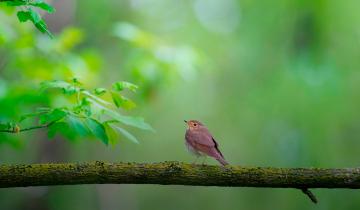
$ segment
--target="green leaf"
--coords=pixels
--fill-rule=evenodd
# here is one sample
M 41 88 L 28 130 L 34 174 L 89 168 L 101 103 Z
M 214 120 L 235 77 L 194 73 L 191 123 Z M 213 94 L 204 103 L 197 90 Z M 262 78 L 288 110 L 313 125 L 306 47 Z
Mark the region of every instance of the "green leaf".
M 53 36 L 51 32 L 49 31 L 45 22 L 36 11 L 35 11 L 30 8 L 28 10 L 29 14 L 30 12 L 31 19 L 30 19 L 34 24 L 35 26 L 40 32 L 48 34 L 49 37 L 52 38 L 53 38 Z
M 0 129 L 3 130 L 8 130 L 15 131 L 20 129 L 18 125 L 14 122 L 7 122 L 5 123 L 0 123 Z
M 139 144 L 139 142 L 136 137 L 124 129 L 120 127 L 116 126 L 114 126 L 115 128 L 127 138 L 133 142 Z
M 53 124 L 54 125 L 49 126 L 48 131 L 48 136 L 49 138 L 53 138 L 56 134 L 57 133 L 68 129 L 69 128 L 67 123 L 63 122 L 57 122 Z
M 154 131 L 154 130 L 150 125 L 145 122 L 143 118 L 139 117 L 125 116 L 111 110 L 107 109 L 104 110 L 104 113 L 113 119 L 126 125 L 127 125 L 139 128 L 145 130 L 147 130 Z
M 20 22 L 25 22 L 29 20 L 31 20 L 31 16 L 30 12 L 26 11 L 18 11 L 17 14 L 17 16 Z
M 52 112 L 44 114 L 40 116 L 40 124 L 46 124 L 63 119 L 67 114 L 67 113 L 60 109 L 54 109 Z
M 108 145 L 109 141 L 108 137 L 105 131 L 103 124 L 102 124 L 96 120 L 91 118 L 87 118 L 85 121 L 86 126 L 88 127 L 90 131 L 94 134 L 94 136 L 101 140 L 104 144 Z
M 90 132 L 88 128 L 84 123 L 83 120 L 80 119 L 74 116 L 70 115 L 67 116 L 67 121 L 71 129 L 73 130 L 82 137 L 87 136 L 91 133 Z
M 42 19 L 38 12 L 35 12 L 37 11 L 31 9 L 30 7 L 28 10 L 28 12 L 29 12 L 31 16 L 31 20 L 34 24 L 39 23 Z
M 112 104 L 92 94 L 88 91 L 84 90 L 82 90 L 81 93 L 83 93 L 83 94 L 88 96 L 92 98 L 98 102 L 99 102 L 105 105 L 109 105 Z
M 28 4 L 42 9 L 46 11 L 51 14 L 55 12 L 56 11 L 54 7 L 42 1 L 38 1 L 36 2 L 32 2 Z
M 82 86 L 82 84 L 79 80 L 78 78 L 73 78 L 72 81 L 73 84 L 77 86 Z
M 136 104 L 131 100 L 125 97 L 121 97 L 123 98 L 123 103 L 122 107 L 127 110 L 130 110 L 136 107 Z
M 119 137 L 117 132 L 114 129 L 109 123 L 103 123 L 105 130 L 106 133 L 108 137 L 110 145 L 115 145 Z
M 114 103 L 118 108 L 121 107 L 122 101 L 121 97 L 120 96 L 120 95 L 113 91 L 111 91 L 111 95 Z
M 47 24 L 45 22 L 41 17 L 38 12 L 28 7 L 27 6 L 27 11 L 19 11 L 17 12 L 17 16 L 20 22 L 25 22 L 29 20 L 31 20 L 35 26 L 40 32 L 45 33 L 51 38 L 53 38 L 53 37 L 52 33 L 48 30 Z M 6 5 L 13 6 L 17 6 L 30 5 L 41 8 L 49 12 L 50 13 L 54 12 L 55 10 L 53 7 L 42 1 L 33 2 L 16 0 L 14 1 L 9 1 Z
M 45 90 L 53 88 L 57 88 L 62 89 L 64 94 L 71 95 L 80 91 L 80 88 L 78 88 L 71 84 L 67 82 L 58 80 L 53 80 L 55 81 L 45 81 L 41 83 L 40 84 L 40 92 L 44 92 Z
M 28 2 L 24 0 L 14 0 L 12 1 L 7 1 L 7 6 L 18 6 L 27 5 Z
M 20 118 L 19 122 L 21 122 L 29 118 L 36 117 L 40 117 L 38 116 L 48 113 L 46 112 L 40 112 L 36 111 L 38 112 L 22 115 L 21 114 Z
M 69 86 L 69 87 L 63 89 L 63 93 L 67 95 L 71 95 L 76 93 L 79 92 L 79 89 L 73 86 Z
M 0 125 L 0 130 L 9 130 L 11 127 L 10 123 L 5 123 L 1 122 Z
M 82 111 L 85 115 L 90 116 L 91 116 L 92 112 L 91 107 L 91 102 L 87 97 L 83 97 L 81 101 L 80 107 L 81 113 Z
M 118 81 L 120 82 L 116 82 L 112 84 L 112 86 L 113 90 L 117 91 L 121 91 L 125 89 L 128 89 L 134 92 L 138 89 L 138 86 L 135 85 L 131 83 L 124 81 Z
M 52 111 L 52 109 L 48 107 L 37 107 L 36 110 L 36 112 L 43 112 L 44 113 Z
M 31 113 L 29 114 L 21 115 L 20 118 L 19 122 L 21 122 L 25 120 L 26 119 L 39 116 L 41 113 Z
M 43 19 L 42 18 L 39 22 L 35 23 L 34 23 L 36 28 L 40 31 L 40 32 L 45 33 L 51 38 L 55 37 L 53 35 L 48 29 L 47 25 Z
M 116 107 L 120 108 L 120 107 L 128 110 L 133 108 L 137 106 L 136 105 L 134 102 L 127 98 L 113 91 L 111 91 L 111 95 L 114 103 L 116 106 Z
M 48 136 L 50 139 L 56 137 L 54 136 L 58 133 L 65 137 L 65 138 L 69 140 L 73 140 L 77 138 L 76 137 L 75 133 L 71 129 L 68 123 L 61 121 L 62 122 L 57 122 L 52 125 L 48 128 Z
M 62 88 L 60 89 L 66 88 L 70 86 L 73 86 L 69 83 L 64 81 L 56 80 L 52 80 L 54 81 L 45 81 L 40 83 L 40 91 L 42 91 L 42 92 L 50 88 Z
M 95 94 L 99 96 L 100 96 L 106 93 L 108 91 L 104 88 L 95 88 L 94 91 Z

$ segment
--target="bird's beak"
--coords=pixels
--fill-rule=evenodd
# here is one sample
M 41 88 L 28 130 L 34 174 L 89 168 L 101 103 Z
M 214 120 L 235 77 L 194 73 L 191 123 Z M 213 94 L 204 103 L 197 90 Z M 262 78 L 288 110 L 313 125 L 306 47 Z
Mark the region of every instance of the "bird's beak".
M 185 120 L 183 121 L 186 123 L 189 121 Z

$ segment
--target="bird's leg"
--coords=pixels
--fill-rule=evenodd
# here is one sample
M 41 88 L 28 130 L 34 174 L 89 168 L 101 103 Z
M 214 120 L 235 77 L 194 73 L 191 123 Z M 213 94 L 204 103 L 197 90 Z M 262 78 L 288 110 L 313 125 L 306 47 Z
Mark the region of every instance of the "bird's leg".
M 202 165 L 205 165 L 205 162 L 207 158 L 207 156 L 205 155 L 203 160 Z
M 192 165 L 196 165 L 196 163 L 199 158 L 199 156 L 197 155 L 195 160 L 192 164 Z

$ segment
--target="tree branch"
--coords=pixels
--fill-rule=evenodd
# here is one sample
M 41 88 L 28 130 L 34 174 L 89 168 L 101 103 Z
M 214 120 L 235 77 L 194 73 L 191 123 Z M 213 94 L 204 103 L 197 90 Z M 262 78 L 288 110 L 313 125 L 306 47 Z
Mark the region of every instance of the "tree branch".
M 176 162 L 152 163 L 106 163 L 97 161 L 92 163 L 69 163 L 57 164 L 53 163 L 45 164 L 13 165 L 0 165 L 0 188 L 39 186 L 64 185 L 91 184 L 149 184 L 172 185 L 211 186 L 236 187 L 253 187 L 276 188 L 293 188 L 302 190 L 312 201 L 316 203 L 316 198 L 307 188 L 343 188 L 360 189 L 360 168 L 329 169 L 311 168 L 286 168 L 252 167 L 226 166 L 194 165 Z
M 49 127 L 49 125 L 38 125 L 40 126 L 35 126 L 22 129 L 21 130 L 18 126 L 18 129 L 6 130 L 0 130 L 0 134 L 1 132 L 6 133 L 17 133 L 27 131 L 38 129 L 45 128 Z
M 17 133 L 22 132 L 29 131 L 37 129 L 47 128 L 54 124 L 57 121 L 55 121 L 48 123 L 49 124 L 34 126 L 26 128 L 21 128 L 17 125 L 12 129 L 0 130 L 0 133 Z

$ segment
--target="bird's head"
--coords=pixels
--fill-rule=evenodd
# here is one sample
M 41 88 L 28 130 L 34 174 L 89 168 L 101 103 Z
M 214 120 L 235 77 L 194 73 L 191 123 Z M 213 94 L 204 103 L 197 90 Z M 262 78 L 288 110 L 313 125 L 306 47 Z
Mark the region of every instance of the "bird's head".
M 196 120 L 184 120 L 190 130 L 196 130 L 204 126 L 202 123 Z

